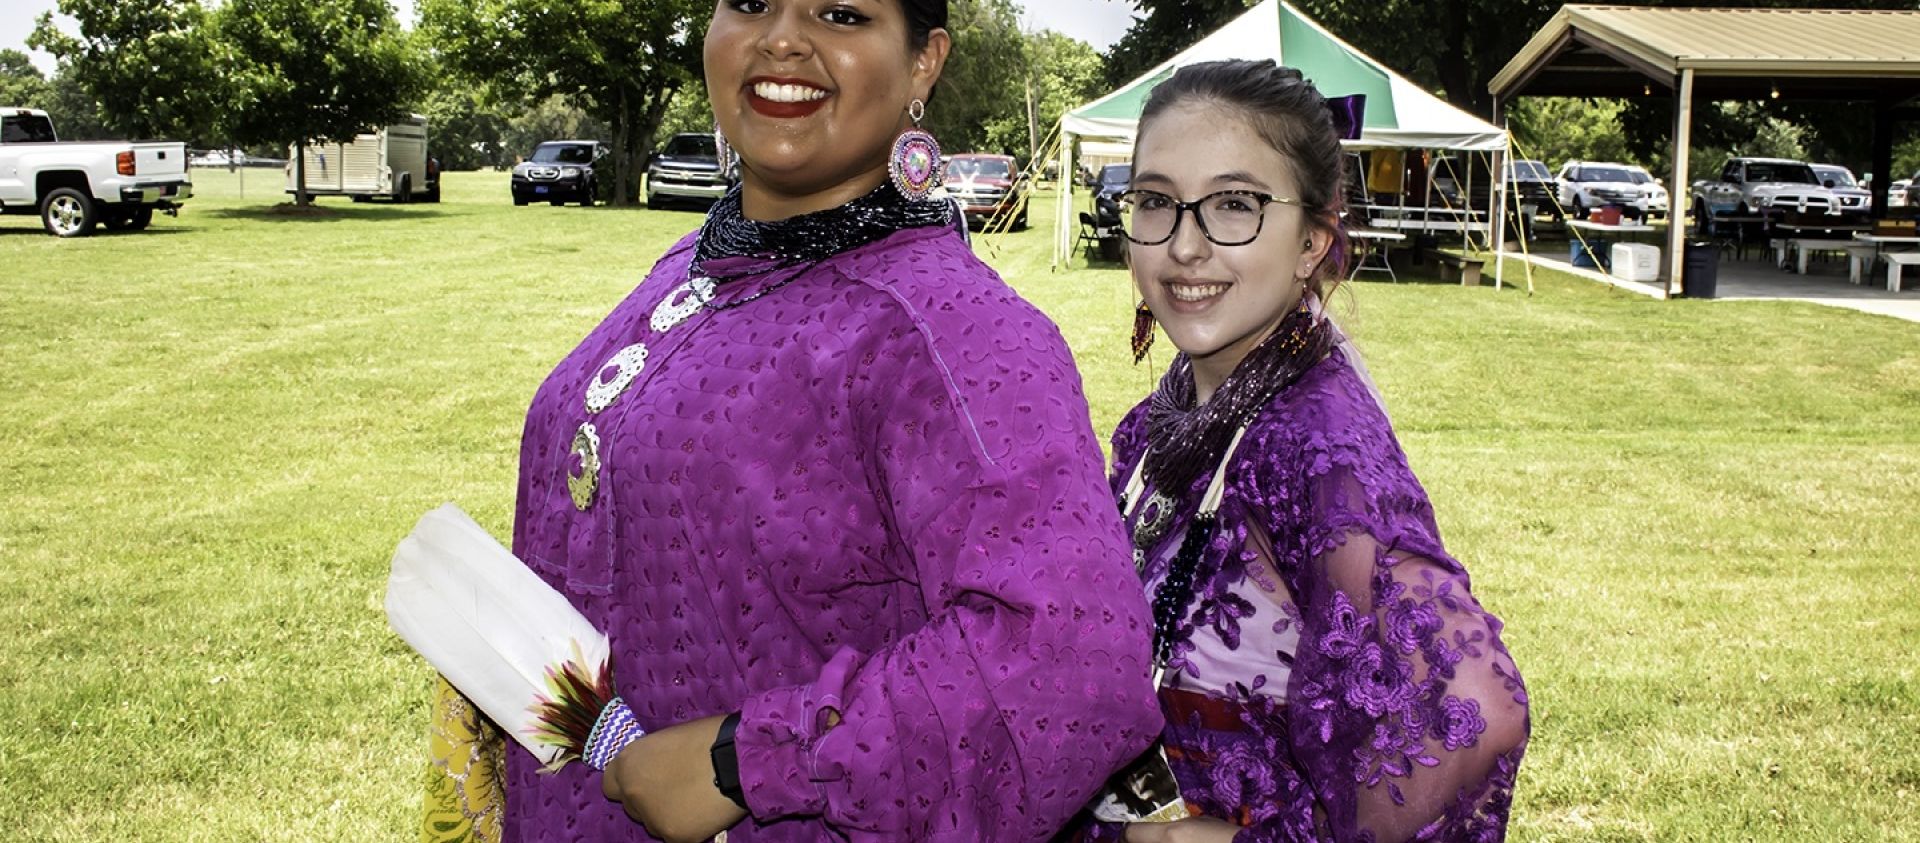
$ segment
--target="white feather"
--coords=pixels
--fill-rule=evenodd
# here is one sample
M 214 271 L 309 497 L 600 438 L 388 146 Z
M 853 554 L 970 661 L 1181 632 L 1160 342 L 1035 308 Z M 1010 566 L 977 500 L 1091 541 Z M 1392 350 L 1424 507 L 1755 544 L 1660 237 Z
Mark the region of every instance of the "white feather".
M 584 666 L 595 671 L 609 658 L 609 641 L 558 592 L 544 582 L 458 507 L 449 503 L 426 514 L 396 549 L 385 602 L 392 628 L 495 723 L 547 765 L 557 760 L 563 750 L 534 740 L 535 719 L 531 710 L 541 696 L 550 695 L 545 671 L 584 655 Z

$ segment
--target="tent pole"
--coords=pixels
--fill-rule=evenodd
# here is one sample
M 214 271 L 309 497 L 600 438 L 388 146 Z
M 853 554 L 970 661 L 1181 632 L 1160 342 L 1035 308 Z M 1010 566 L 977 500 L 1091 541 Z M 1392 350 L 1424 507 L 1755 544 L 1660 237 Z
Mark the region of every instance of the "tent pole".
M 1063 121 L 1060 134 L 1061 143 L 1058 198 L 1056 209 L 1056 231 L 1053 267 L 1055 271 L 1071 268 L 1072 248 L 1071 241 L 1074 216 L 1072 209 L 1075 174 L 1073 166 L 1073 147 L 1076 136 L 1066 130 Z
M 1682 71 L 1676 90 L 1676 106 L 1673 157 L 1673 171 L 1668 220 L 1669 224 L 1668 248 L 1669 270 L 1665 295 L 1670 299 L 1679 293 L 1685 265 L 1686 228 L 1684 212 L 1679 211 L 1679 203 L 1672 201 L 1671 197 L 1686 195 L 1680 192 L 1688 190 L 1693 100 L 1695 77 L 1694 69 L 1685 67 Z M 1704 226 L 1708 221 L 1697 221 Z M 1687 205 L 1692 205 L 1690 196 Z
M 1493 159 L 1494 193 L 1490 205 L 1492 214 L 1491 227 L 1495 259 L 1495 290 L 1503 289 L 1504 272 L 1507 201 L 1507 193 L 1510 175 L 1511 157 L 1506 150 L 1496 150 L 1492 153 Z

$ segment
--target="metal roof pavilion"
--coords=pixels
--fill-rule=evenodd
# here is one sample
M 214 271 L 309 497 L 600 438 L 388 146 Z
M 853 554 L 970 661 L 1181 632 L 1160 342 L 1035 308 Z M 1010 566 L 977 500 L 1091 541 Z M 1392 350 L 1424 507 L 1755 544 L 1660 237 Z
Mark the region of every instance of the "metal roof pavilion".
M 1615 97 L 1641 97 L 1649 81 L 1673 89 L 1684 70 L 1696 71 L 1696 97 L 1713 99 L 1764 99 L 1774 95 L 1802 99 L 1876 100 L 1887 97 L 1906 99 L 1920 95 L 1920 11 L 1720 8 L 1661 8 L 1575 4 L 1565 6 L 1494 78 L 1488 88 L 1500 100 L 1525 95 Z
M 1920 96 L 1920 10 L 1682 8 L 1571 4 L 1564 6 L 1488 84 L 1497 108 L 1519 96 L 1563 96 L 1637 99 L 1656 94 L 1673 96 L 1675 119 L 1672 189 L 1679 198 L 1688 186 L 1688 155 L 1694 101 L 1788 99 L 1860 102 L 1874 112 L 1873 172 L 1884 181 L 1891 166 L 1894 122 L 1913 116 Z M 1671 227 L 1668 251 L 1670 293 L 1679 280 L 1685 230 L 1677 223 Z M 1886 193 L 1875 190 L 1872 215 L 1886 216 Z M 1674 219 L 1681 219 L 1680 203 L 1675 201 Z

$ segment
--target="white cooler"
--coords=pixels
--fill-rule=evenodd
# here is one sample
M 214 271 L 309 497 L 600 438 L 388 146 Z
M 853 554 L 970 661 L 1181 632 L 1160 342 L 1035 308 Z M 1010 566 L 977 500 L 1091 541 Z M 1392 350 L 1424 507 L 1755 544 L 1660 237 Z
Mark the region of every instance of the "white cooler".
M 1656 282 L 1660 274 L 1660 249 L 1654 245 L 1634 243 L 1616 243 L 1611 246 L 1610 261 L 1610 271 L 1613 276 L 1623 280 L 1639 282 Z

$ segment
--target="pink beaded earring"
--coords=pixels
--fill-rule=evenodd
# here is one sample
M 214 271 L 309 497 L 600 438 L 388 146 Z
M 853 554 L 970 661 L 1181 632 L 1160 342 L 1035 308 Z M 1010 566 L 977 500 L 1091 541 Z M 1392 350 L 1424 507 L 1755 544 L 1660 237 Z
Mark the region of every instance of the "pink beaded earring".
M 908 111 L 914 125 L 896 138 L 889 161 L 889 170 L 894 184 L 907 199 L 918 202 L 926 200 L 940 183 L 944 165 L 939 144 L 933 136 L 919 127 L 925 115 L 925 102 L 916 98 L 910 105 Z

